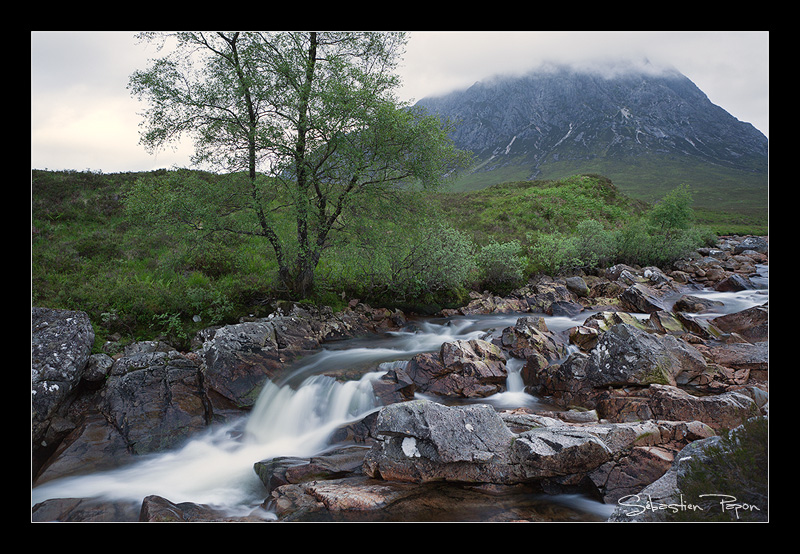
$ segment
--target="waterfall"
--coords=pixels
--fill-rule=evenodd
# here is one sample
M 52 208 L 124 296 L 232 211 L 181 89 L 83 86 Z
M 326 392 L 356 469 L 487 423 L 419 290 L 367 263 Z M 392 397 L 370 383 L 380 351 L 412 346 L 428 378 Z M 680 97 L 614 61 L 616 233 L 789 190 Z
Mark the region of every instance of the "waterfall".
M 63 478 L 45 483 L 32 489 L 32 505 L 50 498 L 96 498 L 140 504 L 145 495 L 159 495 L 173 502 L 190 502 L 210 505 L 237 516 L 252 513 L 265 499 L 266 491 L 253 470 L 254 462 L 284 456 L 309 457 L 326 450 L 331 433 L 342 424 L 358 420 L 379 407 L 372 391 L 372 381 L 394 367 L 400 367 L 417 353 L 436 350 L 445 342 L 490 337 L 506 327 L 514 325 L 522 313 L 415 322 L 414 330 L 389 333 L 386 337 L 342 342 L 306 358 L 280 382 L 266 382 L 252 411 L 246 416 L 227 425 L 214 427 L 190 440 L 182 447 L 171 451 L 140 457 L 129 466 L 94 474 Z M 500 408 L 512 408 L 537 405 L 539 400 L 525 392 L 521 374 L 524 361 L 509 357 L 506 391 L 478 401 Z M 768 270 L 764 267 L 762 289 L 733 293 L 701 292 L 725 301 L 728 308 L 722 311 L 735 311 L 768 301 Z M 584 311 L 577 319 L 545 317 L 550 331 L 560 332 L 580 323 L 588 316 Z M 337 371 L 354 369 L 363 376 L 356 380 L 342 381 L 329 376 Z
M 297 389 L 267 382 L 254 408 L 248 417 L 229 425 L 219 427 L 193 438 L 180 449 L 143 457 L 132 465 L 115 470 L 61 479 L 43 484 L 32 490 L 32 504 L 51 498 L 92 498 L 139 503 L 146 495 L 159 495 L 173 502 L 191 502 L 207 504 L 235 515 L 244 515 L 251 512 L 266 496 L 264 489 L 253 470 L 253 464 L 261 460 L 282 456 L 308 457 L 317 454 L 325 448 L 329 435 L 339 425 L 364 416 L 377 407 L 370 382 L 385 372 L 370 372 L 357 381 L 340 382 L 323 375 L 311 376 Z
M 245 427 L 245 440 L 261 444 L 283 444 L 285 450 L 293 455 L 312 455 L 324 446 L 330 432 L 342 424 L 365 415 L 370 411 L 378 407 L 370 382 L 386 372 L 370 372 L 357 381 L 340 382 L 326 375 L 315 375 L 307 378 L 296 391 L 288 386 L 281 387 L 271 382 L 267 382 L 247 420 Z

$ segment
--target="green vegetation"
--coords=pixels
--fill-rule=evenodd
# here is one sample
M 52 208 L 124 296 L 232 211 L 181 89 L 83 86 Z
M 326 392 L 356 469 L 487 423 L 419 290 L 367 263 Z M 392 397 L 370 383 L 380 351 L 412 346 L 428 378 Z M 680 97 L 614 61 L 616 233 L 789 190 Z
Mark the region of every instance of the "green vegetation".
M 195 141 L 194 164 L 216 168 L 214 172 L 182 170 L 110 175 L 92 173 L 32 171 L 32 305 L 86 311 L 96 326 L 97 342 L 161 337 L 184 346 L 198 328 L 239 319 L 243 315 L 263 315 L 276 298 L 342 307 L 344 299 L 359 298 L 374 305 L 428 312 L 463 303 L 474 288 L 510 291 L 534 274 L 588 271 L 616 262 L 665 266 L 713 237 L 714 231 L 760 225 L 755 233 L 766 232 L 766 220 L 755 209 L 744 221 L 703 206 L 704 227 L 693 227 L 692 193 L 687 186 L 664 192 L 653 209 L 622 194 L 609 179 L 595 175 L 571 175 L 548 181 L 513 181 L 466 193 L 442 192 L 442 185 L 471 162 L 471 154 L 456 150 L 442 121 L 397 101 L 393 90 L 400 84 L 393 72 L 406 42 L 404 32 L 142 32 L 142 38 L 173 49 L 130 77 L 130 92 L 147 103 L 141 143 L 157 150 L 186 135 Z
M 340 234 L 362 220 L 363 207 L 397 197 L 399 189 L 407 190 L 412 186 L 427 190 L 439 187 L 445 175 L 466 164 L 469 155 L 456 150 L 440 120 L 397 100 L 394 91 L 400 84 L 394 71 L 407 39 L 403 32 L 256 32 L 250 31 L 141 33 L 140 38 L 159 44 L 172 43 L 173 49 L 130 77 L 130 91 L 147 103 L 141 143 L 157 150 L 187 135 L 195 142 L 194 162 L 201 161 L 227 177 L 221 185 L 185 172 L 138 180 L 126 203 L 138 219 L 193 227 L 197 234 L 230 233 L 251 239 L 260 238 L 278 267 L 277 277 L 285 293 L 304 298 L 316 290 L 317 271 L 325 253 Z
M 138 340 L 160 336 L 184 346 L 198 329 L 215 324 L 232 322 L 245 315 L 266 316 L 275 300 L 284 299 L 330 305 L 339 310 L 350 297 L 376 305 L 423 312 L 464 304 L 471 289 L 507 292 L 537 272 L 551 274 L 603 267 L 620 261 L 642 265 L 663 265 L 714 237 L 708 228 L 691 226 L 690 191 L 681 187 L 666 196 L 653 210 L 620 194 L 609 180 L 595 175 L 574 176 L 563 180 L 507 183 L 472 193 L 435 193 L 403 191 L 362 202 L 350 215 L 347 228 L 331 240 L 320 259 L 314 291 L 303 297 L 288 295 L 279 282 L 279 267 L 269 248 L 258 236 L 222 232 L 206 225 L 196 204 L 189 225 L 179 225 L 156 210 L 141 211 L 141 182 L 169 182 L 220 195 L 230 193 L 240 181 L 234 176 L 192 171 L 111 174 L 32 171 L 32 305 L 86 311 L 96 326 L 98 346 L 109 339 Z M 273 210 L 277 229 L 291 229 L 294 223 L 292 211 Z M 175 202 L 173 216 L 182 205 Z
M 768 497 L 769 493 L 768 476 L 769 431 L 767 418 L 756 417 L 747 421 L 739 428 L 723 433 L 719 443 L 706 449 L 703 455 L 692 460 L 680 484 L 683 498 L 697 509 L 665 512 L 670 521 L 739 522 L 759 522 L 768 521 Z
M 697 222 L 712 226 L 721 234 L 731 234 L 741 231 L 756 234 L 766 234 L 766 222 L 768 215 L 768 168 L 759 162 L 752 164 L 758 170 L 745 170 L 704 163 L 689 156 L 681 157 L 652 153 L 648 155 L 627 158 L 598 157 L 591 159 L 548 161 L 540 167 L 537 179 L 559 181 L 577 174 L 600 174 L 611 180 L 620 192 L 631 198 L 652 204 L 682 183 L 692 189 Z M 454 184 L 454 190 L 463 192 L 479 190 L 503 181 L 526 180 L 531 171 L 529 161 L 521 160 L 517 166 L 511 163 L 490 172 L 475 172 L 459 176 Z M 761 231 L 753 232 L 753 226 L 760 226 Z
M 477 191 L 440 195 L 438 199 L 447 218 L 480 243 L 495 241 L 518 244 L 525 255 L 527 265 L 525 274 L 544 273 L 552 275 L 580 270 L 589 271 L 616 263 L 665 267 L 699 246 L 712 243 L 716 236 L 713 228 L 695 226 L 692 194 L 688 187 L 682 186 L 669 193 L 652 207 L 621 194 L 609 179 L 595 175 L 576 175 L 561 180 L 505 183 Z

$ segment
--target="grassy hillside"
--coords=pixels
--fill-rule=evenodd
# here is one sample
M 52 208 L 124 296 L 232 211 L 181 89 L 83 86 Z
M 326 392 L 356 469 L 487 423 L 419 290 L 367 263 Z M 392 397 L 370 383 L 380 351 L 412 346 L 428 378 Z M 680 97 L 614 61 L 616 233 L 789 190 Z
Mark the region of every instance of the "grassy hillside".
M 32 171 L 32 305 L 87 311 L 96 327 L 97 348 L 107 340 L 138 340 L 162 335 L 175 342 L 188 341 L 196 330 L 214 324 L 236 321 L 243 315 L 265 315 L 271 302 L 281 295 L 275 290 L 275 267 L 264 244 L 248 238 L 225 236 L 213 241 L 136 225 L 125 216 L 122 200 L 126 191 L 137 178 L 159 174 L 68 172 L 37 171 Z M 620 235 L 605 237 L 605 233 L 619 233 L 647 212 L 647 205 L 623 195 L 610 180 L 597 176 L 575 176 L 557 181 L 511 182 L 467 193 L 441 192 L 423 200 L 438 213 L 438 220 L 411 219 L 413 227 L 402 227 L 383 216 L 364 223 L 356 232 L 341 236 L 320 264 L 318 297 L 309 300 L 333 305 L 353 296 L 377 305 L 395 304 L 403 308 L 424 303 L 459 302 L 470 287 L 508 287 L 536 271 L 547 269 L 540 260 L 555 258 L 542 249 L 544 245 L 561 254 L 582 245 L 584 251 L 573 256 L 586 265 L 585 245 L 607 238 L 620 243 Z M 719 232 L 766 234 L 765 221 L 717 212 L 702 214 Z M 641 228 L 626 234 L 628 242 Z M 580 227 L 588 219 L 596 226 Z M 215 175 L 203 174 L 203 179 L 217 179 Z
M 471 192 L 449 192 L 436 196 L 442 213 L 457 226 L 473 235 L 477 242 L 485 242 L 493 238 L 499 241 L 524 240 L 528 234 L 573 231 L 578 222 L 588 219 L 598 220 L 608 227 L 616 227 L 643 212 L 647 205 L 623 195 L 610 180 L 596 175 L 580 175 L 553 181 L 540 180 L 507 182 Z
M 715 212 L 732 215 L 744 222 L 766 224 L 768 208 L 768 178 L 766 168 L 759 172 L 747 172 L 699 162 L 689 157 L 680 159 L 654 154 L 650 156 L 621 161 L 610 158 L 597 158 L 593 160 L 571 160 L 549 161 L 541 167 L 537 180 L 561 180 L 577 174 L 598 174 L 609 178 L 620 191 L 631 198 L 648 203 L 654 203 L 677 186 L 682 184 L 690 186 L 693 192 L 695 209 L 699 212 Z M 490 172 L 477 172 L 461 176 L 453 186 L 453 190 L 470 192 L 480 190 L 501 182 L 527 181 L 532 170 L 529 164 L 510 165 L 494 169 Z

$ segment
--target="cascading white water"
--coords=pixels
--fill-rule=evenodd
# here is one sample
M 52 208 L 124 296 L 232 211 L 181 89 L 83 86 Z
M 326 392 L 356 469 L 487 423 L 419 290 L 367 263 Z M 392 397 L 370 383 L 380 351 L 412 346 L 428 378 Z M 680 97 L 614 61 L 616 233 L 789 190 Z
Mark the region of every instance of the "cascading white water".
M 32 504 L 51 498 L 76 497 L 138 502 L 148 495 L 160 495 L 174 502 L 193 502 L 211 505 L 235 515 L 245 515 L 265 499 L 264 489 L 253 470 L 254 462 L 281 456 L 311 456 L 324 450 L 328 436 L 339 425 L 364 416 L 377 407 L 370 383 L 384 372 L 371 372 L 357 381 L 339 382 L 323 375 L 310 377 L 296 390 L 288 386 L 280 387 L 267 382 L 253 410 L 245 420 L 214 429 L 193 439 L 180 449 L 145 457 L 130 466 L 116 470 L 62 479 L 41 485 L 32 491 Z M 244 427 L 242 434 L 237 430 L 243 423 Z
M 417 353 L 436 350 L 442 343 L 459 339 L 466 340 L 483 337 L 490 330 L 498 331 L 513 325 L 522 314 L 501 315 L 419 322 L 415 331 L 392 333 L 389 339 L 341 344 L 310 357 L 282 384 L 267 382 L 254 408 L 247 417 L 230 425 L 215 428 L 190 440 L 181 449 L 143 457 L 132 465 L 120 469 L 48 482 L 32 490 L 32 505 L 50 498 L 97 498 L 138 503 L 147 495 L 159 495 L 172 501 L 202 503 L 224 509 L 235 516 L 250 513 L 265 499 L 265 491 L 253 469 L 253 464 L 261 460 L 284 456 L 308 457 L 325 450 L 331 432 L 341 424 L 359 419 L 378 407 L 370 383 L 395 364 L 403 364 Z M 516 407 L 534 404 L 538 399 L 525 393 L 520 374 L 523 362 L 509 358 L 507 391 L 482 400 L 499 407 Z M 737 293 L 699 292 L 736 307 L 723 312 L 735 311 L 766 302 L 768 271 L 764 265 L 762 290 Z M 321 373 L 342 369 L 369 366 L 379 371 L 367 371 L 358 381 L 339 381 Z M 584 321 L 588 314 L 582 313 L 575 319 L 545 317 L 551 331 L 560 332 Z M 293 380 L 300 381 L 296 388 L 287 383 Z
M 375 340 L 366 345 L 359 341 L 350 349 L 341 344 L 310 357 L 285 380 L 302 379 L 297 387 L 267 381 L 251 413 L 241 420 L 194 437 L 183 447 L 169 452 L 146 456 L 129 466 L 109 471 L 60 479 L 42 484 L 32 490 L 32 505 L 50 498 L 97 498 L 138 503 L 147 495 L 158 495 L 175 502 L 193 502 L 211 505 L 235 515 L 247 514 L 265 499 L 264 489 L 253 470 L 253 464 L 261 460 L 284 456 L 309 457 L 325 450 L 329 435 L 340 425 L 362 418 L 378 406 L 370 383 L 391 367 L 391 360 L 408 359 L 417 353 L 435 349 L 443 343 L 451 340 L 476 338 L 483 335 L 487 327 L 511 324 L 512 316 L 500 318 L 474 318 L 442 323 L 420 322 L 416 331 L 393 333 L 390 340 Z M 337 369 L 371 365 L 380 369 L 366 373 L 358 381 L 340 381 L 320 373 Z
M 381 376 L 385 372 L 371 372 L 357 381 L 340 382 L 326 375 L 317 375 L 307 378 L 296 391 L 288 386 L 280 387 L 271 382 L 266 383 L 255 406 L 249 415 L 245 427 L 245 440 L 259 444 L 284 444 L 287 452 L 310 455 L 323 448 L 330 432 L 337 426 L 364 415 L 378 406 L 371 385 L 372 380 Z

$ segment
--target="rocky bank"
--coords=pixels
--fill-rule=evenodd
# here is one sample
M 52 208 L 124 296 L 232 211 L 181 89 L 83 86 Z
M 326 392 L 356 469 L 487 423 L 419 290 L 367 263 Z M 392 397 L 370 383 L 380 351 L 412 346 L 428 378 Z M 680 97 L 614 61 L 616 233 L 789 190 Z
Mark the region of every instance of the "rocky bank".
M 372 385 L 384 408 L 334 433 L 332 451 L 309 459 L 280 458 L 255 462 L 254 469 L 267 490 L 263 508 L 280 521 L 402 521 L 433 520 L 529 521 L 570 520 L 570 513 L 553 516 L 539 499 L 553 493 L 579 492 L 610 506 L 655 486 L 663 499 L 680 492 L 674 477 L 685 452 L 750 419 L 768 417 L 768 302 L 730 315 L 713 315 L 713 302 L 695 293 L 703 289 L 726 291 L 758 288 L 751 280 L 759 264 L 768 264 L 768 240 L 760 237 L 724 237 L 715 248 L 702 249 L 667 273 L 656 268 L 614 266 L 601 274 L 537 279 L 506 297 L 474 293 L 469 304 L 444 316 L 496 313 L 520 314 L 516 324 L 485 340 L 454 341 L 392 369 Z M 34 486 L 64 476 L 119 467 L 143 455 L 174 448 L 199 431 L 249 412 L 265 380 L 279 379 L 287 364 L 331 341 L 406 328 L 412 318 L 398 311 L 375 309 L 355 301 L 343 312 L 283 304 L 269 317 L 203 330 L 188 353 L 158 342 L 136 343 L 115 356 L 90 353 L 95 334 L 85 313 L 32 308 L 32 473 Z M 136 507 L 87 499 L 51 499 L 32 507 L 33 521 L 263 521 L 264 511 L 233 518 L 204 506 L 149 495 Z M 522 375 L 527 390 L 557 407 L 546 412 L 496 410 L 479 401 L 503 389 L 512 358 L 523 364 Z M 583 314 L 586 320 L 565 333 L 552 333 L 539 315 Z M 617 509 L 611 521 L 642 520 Z M 442 403 L 419 399 L 417 394 L 444 399 Z

